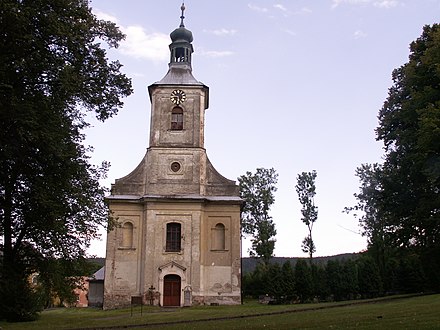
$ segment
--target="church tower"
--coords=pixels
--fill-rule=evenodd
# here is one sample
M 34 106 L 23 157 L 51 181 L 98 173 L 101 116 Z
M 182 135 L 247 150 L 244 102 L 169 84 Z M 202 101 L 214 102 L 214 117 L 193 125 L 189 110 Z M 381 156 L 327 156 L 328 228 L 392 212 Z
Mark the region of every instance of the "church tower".
M 184 25 L 184 4 L 182 10 L 180 26 L 171 33 L 170 60 L 168 72 L 162 79 L 148 87 L 151 104 L 151 117 L 149 147 L 140 164 L 128 175 L 115 181 L 108 199 L 111 216 L 117 220 L 119 225 L 108 234 L 107 241 L 104 292 L 104 309 L 129 306 L 133 298 L 142 299 L 145 304 L 153 303 L 162 306 L 188 306 L 202 304 L 238 304 L 241 300 L 240 208 L 242 203 L 237 184 L 219 174 L 208 159 L 204 145 L 205 111 L 209 104 L 209 88 L 194 78 L 192 71 L 193 35 Z

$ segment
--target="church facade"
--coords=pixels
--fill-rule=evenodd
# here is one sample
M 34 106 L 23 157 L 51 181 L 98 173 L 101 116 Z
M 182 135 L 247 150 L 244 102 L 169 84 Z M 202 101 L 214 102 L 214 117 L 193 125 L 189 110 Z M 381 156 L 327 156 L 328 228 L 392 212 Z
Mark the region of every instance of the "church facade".
M 104 292 L 104 309 L 128 306 L 133 301 L 164 306 L 188 306 L 202 304 L 239 304 L 241 300 L 241 255 L 240 212 L 242 201 L 239 196 L 238 186 L 218 173 L 209 160 L 204 146 L 205 112 L 209 104 L 209 88 L 194 78 L 191 64 L 193 49 L 192 43 L 193 39 L 192 33 L 184 25 L 184 6 L 182 5 L 181 25 L 171 33 L 170 60 L 168 71 L 162 79 L 148 87 L 151 104 L 151 114 L 149 144 L 146 154 L 136 169 L 126 176 L 115 181 L 108 199 L 111 216 L 118 220 L 118 227 L 108 233 L 107 241 Z

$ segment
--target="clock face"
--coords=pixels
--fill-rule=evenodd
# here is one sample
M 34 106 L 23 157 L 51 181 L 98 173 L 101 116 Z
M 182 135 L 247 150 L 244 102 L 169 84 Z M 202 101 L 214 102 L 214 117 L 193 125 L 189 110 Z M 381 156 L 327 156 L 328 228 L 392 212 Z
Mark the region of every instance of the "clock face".
M 171 102 L 177 105 L 178 105 L 182 103 L 186 100 L 186 95 L 184 91 L 180 90 L 174 90 L 171 94 L 170 98 Z

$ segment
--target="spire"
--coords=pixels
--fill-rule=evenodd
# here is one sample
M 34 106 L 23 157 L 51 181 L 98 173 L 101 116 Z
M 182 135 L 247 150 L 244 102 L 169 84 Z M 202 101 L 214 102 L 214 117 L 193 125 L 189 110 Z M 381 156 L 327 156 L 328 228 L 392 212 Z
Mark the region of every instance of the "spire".
M 184 17 L 184 12 L 186 8 L 184 4 L 185 3 L 182 3 L 181 8 L 181 15 L 180 17 L 181 21 L 179 27 L 180 28 L 175 29 L 170 35 L 171 39 L 173 43 L 169 46 L 171 47 L 174 43 L 185 43 L 190 44 L 193 40 L 192 32 L 189 30 L 185 28 L 184 21 L 185 15 Z M 192 48 L 192 45 L 188 45 L 191 46 Z
M 204 85 L 197 81 L 192 74 L 192 66 L 191 62 L 194 49 L 192 44 L 193 38 L 192 32 L 185 27 L 184 22 L 185 6 L 183 2 L 181 6 L 180 26 L 170 33 L 171 43 L 169 46 L 170 52 L 169 70 L 163 79 L 158 82 L 158 84 L 172 84 L 195 85 Z
M 182 12 L 180 18 L 181 18 L 181 22 L 179 27 L 185 27 L 184 25 L 184 21 L 185 15 L 184 17 L 184 12 L 186 8 L 185 7 L 184 2 L 182 2 L 181 9 Z
M 171 33 L 170 35 L 172 42 L 169 47 L 171 52 L 171 59 L 170 64 L 175 63 L 184 63 L 191 66 L 191 55 L 193 52 L 193 47 L 191 43 L 193 40 L 193 36 L 191 31 L 185 28 L 184 21 L 185 15 L 184 17 L 185 6 L 182 2 L 181 9 L 181 13 L 180 20 L 181 18 L 180 26 Z

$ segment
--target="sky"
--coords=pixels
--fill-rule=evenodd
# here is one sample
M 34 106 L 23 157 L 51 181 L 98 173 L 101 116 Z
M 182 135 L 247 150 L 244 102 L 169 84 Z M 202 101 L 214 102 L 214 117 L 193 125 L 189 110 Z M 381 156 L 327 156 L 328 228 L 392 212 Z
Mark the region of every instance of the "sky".
M 366 238 L 362 236 L 358 221 L 353 215 L 343 213 L 344 207 L 356 205 L 355 193 L 359 192 L 359 181 L 355 174 L 355 169 L 364 163 L 381 162 L 383 154 L 382 144 L 375 140 L 375 129 L 378 124 L 377 115 L 392 85 L 391 72 L 408 61 L 409 44 L 421 35 L 423 26 L 437 23 L 440 16 L 440 0 L 225 0 L 221 1 L 187 0 L 184 24 L 194 35 L 192 64 L 194 77 L 210 87 L 210 102 L 205 119 L 205 146 L 210 161 L 223 176 L 233 180 L 249 171 L 254 173 L 257 168 L 274 168 L 279 174 L 275 202 L 270 211 L 277 231 L 274 255 L 281 257 L 307 257 L 301 249 L 301 242 L 307 234 L 307 227 L 301 220 L 301 207 L 295 189 L 297 175 L 303 172 L 317 171 L 315 204 L 318 208 L 318 218 L 311 233 L 317 249 L 314 257 L 364 251 L 367 246 Z M 180 23 L 180 0 L 153 1 L 149 0 L 129 0 L 121 1 L 93 0 L 90 5 L 97 17 L 115 22 L 127 37 L 117 49 L 109 50 L 108 57 L 124 64 L 122 71 L 132 79 L 134 93 L 126 99 L 118 115 L 102 123 L 92 120 L 92 127 L 86 130 L 86 144 L 94 147 L 91 162 L 97 164 L 104 160 L 111 162 L 108 178 L 101 182 L 107 187 L 136 168 L 148 148 L 150 123 L 150 101 L 146 87 L 162 78 L 168 70 L 170 34 Z M 89 254 L 105 257 L 105 230 L 100 241 L 93 241 Z M 247 255 L 250 244 L 247 238 L 243 244 L 243 256 Z

